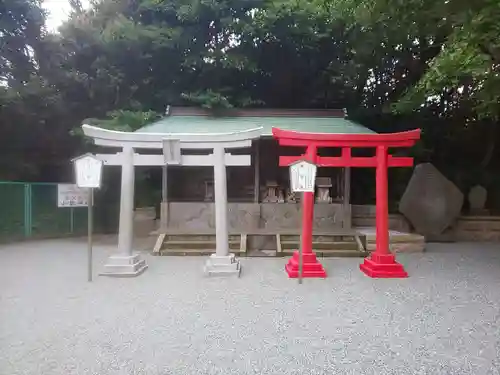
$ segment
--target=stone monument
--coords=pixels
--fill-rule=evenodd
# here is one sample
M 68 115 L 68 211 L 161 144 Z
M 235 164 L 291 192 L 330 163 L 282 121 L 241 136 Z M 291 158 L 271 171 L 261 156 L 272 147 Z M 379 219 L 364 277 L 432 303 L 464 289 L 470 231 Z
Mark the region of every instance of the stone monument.
M 299 199 L 296 193 L 289 188 L 288 190 L 287 188 L 286 201 L 288 203 L 297 203 Z
M 214 198 L 214 184 L 213 180 L 203 182 L 205 183 L 205 194 L 204 201 L 207 202 L 213 202 Z
M 486 202 L 487 198 L 487 190 L 483 186 L 477 185 L 470 189 L 470 191 L 468 195 L 468 199 L 470 207 L 470 213 L 477 215 L 483 215 L 488 214 L 488 210 L 485 209 Z
M 316 203 L 332 203 L 332 198 L 330 195 L 330 190 L 332 186 L 332 183 L 331 178 L 327 177 L 317 177 L 316 180 L 317 193 L 316 198 Z
M 278 183 L 274 181 L 269 181 L 266 185 L 266 190 L 265 195 L 263 201 L 265 203 L 284 203 L 284 199 L 283 194 Z
M 419 234 L 427 236 L 439 235 L 445 231 L 455 220 L 460 214 L 464 200 L 464 196 L 459 189 L 430 163 L 424 163 L 416 166 L 409 183 L 399 205 L 399 210 L 411 223 Z

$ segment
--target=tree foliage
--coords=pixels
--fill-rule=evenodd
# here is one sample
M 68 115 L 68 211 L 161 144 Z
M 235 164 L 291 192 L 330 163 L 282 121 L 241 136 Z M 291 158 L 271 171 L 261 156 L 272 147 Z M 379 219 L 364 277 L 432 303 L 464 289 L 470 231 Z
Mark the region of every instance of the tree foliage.
M 397 75 L 411 77 L 415 67 L 417 75 L 406 85 L 403 96 L 399 97 L 395 108 L 400 111 L 407 111 L 424 106 L 441 105 L 443 112 L 461 110 L 467 108 L 473 116 L 497 120 L 500 114 L 499 85 L 500 43 L 497 38 L 500 33 L 500 3 L 496 0 L 478 0 L 474 1 L 454 0 L 439 2 L 428 0 L 340 0 L 333 2 L 350 21 L 351 27 L 362 29 L 365 35 L 378 36 L 377 44 L 392 50 L 389 57 L 402 68 Z M 401 51 L 412 51 L 411 61 L 400 60 Z
M 40 56 L 42 39 L 44 32 L 44 28 L 45 16 L 40 6 L 39 0 L 4 0 L 0 4 L 0 83 L 7 84 L 14 86 L 28 82 L 30 78 L 34 73 L 37 65 L 39 65 L 44 56 Z
M 498 38 L 500 21 L 499 2 L 494 0 L 451 0 L 440 2 L 424 0 L 99 0 L 84 9 L 78 0 L 71 0 L 72 14 L 57 33 L 46 33 L 43 13 L 37 0 L 5 0 L 0 6 L 0 87 L 0 122 L 4 154 L 1 178 L 56 179 L 69 158 L 89 147 L 72 135 L 84 120 L 114 129 L 133 130 L 160 116 L 168 105 L 196 105 L 211 109 L 250 106 L 293 108 L 347 108 L 351 117 L 378 131 L 398 131 L 421 126 L 424 131 L 423 141 L 414 151 L 419 160 L 429 160 L 450 170 L 450 175 L 458 182 L 460 175 L 489 174 L 498 166 L 499 67 L 500 49 Z

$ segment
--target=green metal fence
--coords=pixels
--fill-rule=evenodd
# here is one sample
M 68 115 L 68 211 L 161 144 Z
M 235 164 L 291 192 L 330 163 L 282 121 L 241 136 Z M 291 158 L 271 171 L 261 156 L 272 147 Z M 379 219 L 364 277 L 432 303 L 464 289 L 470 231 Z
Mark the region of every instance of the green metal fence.
M 0 181 L 0 242 L 37 238 L 48 238 L 83 235 L 87 233 L 87 207 L 58 207 L 57 202 L 58 188 L 56 183 L 39 183 L 5 182 Z M 109 219 L 117 216 L 116 205 L 98 204 L 106 200 L 101 192 L 100 199 L 96 198 L 94 222 L 95 233 L 113 233 L 118 223 Z

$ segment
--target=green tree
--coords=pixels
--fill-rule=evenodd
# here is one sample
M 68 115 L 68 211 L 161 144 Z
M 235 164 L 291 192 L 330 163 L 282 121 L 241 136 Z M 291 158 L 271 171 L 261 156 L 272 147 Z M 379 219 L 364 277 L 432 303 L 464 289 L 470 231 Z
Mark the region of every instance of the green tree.
M 348 19 L 352 27 L 363 29 L 364 34 L 375 40 L 380 46 L 388 48 L 394 52 L 388 54 L 395 67 L 390 75 L 391 79 L 410 78 L 410 83 L 404 91 L 404 95 L 398 95 L 396 109 L 402 111 L 439 104 L 443 112 L 452 111 L 464 107 L 472 110 L 467 113 L 473 121 L 478 116 L 497 120 L 500 113 L 500 87 L 499 83 L 500 45 L 498 38 L 500 31 L 500 3 L 496 0 L 478 0 L 474 1 L 456 0 L 445 1 L 417 0 L 333 0 L 330 5 L 342 10 L 343 17 Z M 405 61 L 399 57 L 407 48 L 414 52 L 409 60 Z M 398 64 L 404 69 L 395 69 Z
M 0 147 L 2 151 L 2 157 L 0 161 L 0 179 L 36 179 L 43 175 L 52 179 L 51 171 L 58 171 L 60 155 L 67 155 L 70 148 L 75 145 L 66 134 L 70 128 L 66 116 L 71 114 L 66 112 L 61 95 L 55 87 L 49 84 L 43 73 L 47 71 L 47 52 L 45 48 L 45 16 L 38 0 L 7 0 L 0 3 Z M 67 141 L 61 142 L 61 137 Z
M 54 34 L 48 34 L 43 27 L 43 13 L 35 0 L 8 0 L 1 4 L 0 33 L 0 79 L 5 83 L 0 89 L 0 136 L 9 156 L 3 159 L 16 166 L 9 175 L 25 178 L 54 178 L 68 159 L 88 147 L 69 133 L 85 120 L 113 129 L 134 130 L 163 113 L 168 105 L 198 105 L 212 109 L 246 106 L 302 108 L 348 108 L 349 115 L 377 131 L 398 131 L 416 127 L 424 128 L 423 142 L 417 150 L 419 158 L 443 165 L 456 165 L 456 170 L 488 170 L 495 163 L 497 134 L 498 96 L 498 4 L 491 0 L 434 2 L 429 0 L 223 0 L 99 0 L 84 10 L 78 0 L 72 0 L 72 17 Z M 8 40 L 21 47 L 4 49 Z M 42 171 L 52 170 L 52 175 Z
M 5 0 L 0 3 L 0 83 L 16 86 L 28 82 L 31 76 L 36 73 L 37 67 L 40 63 L 40 56 L 41 40 L 44 33 L 44 28 L 45 16 L 39 0 Z

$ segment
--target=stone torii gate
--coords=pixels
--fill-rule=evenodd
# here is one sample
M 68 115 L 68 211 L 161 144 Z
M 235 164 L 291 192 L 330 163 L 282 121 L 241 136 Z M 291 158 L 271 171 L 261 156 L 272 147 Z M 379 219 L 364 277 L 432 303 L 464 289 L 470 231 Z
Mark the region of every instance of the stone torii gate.
M 260 137 L 262 128 L 257 128 L 239 132 L 212 134 L 177 134 L 126 132 L 109 130 L 84 124 L 82 128 L 85 135 L 93 139 L 96 145 L 108 147 L 120 148 L 123 150 L 115 154 L 101 154 L 95 155 L 107 165 L 116 165 L 122 167 L 118 249 L 117 254 L 109 257 L 103 275 L 116 276 L 137 276 L 147 268 L 145 261 L 132 252 L 135 166 L 164 166 L 169 163 L 184 166 L 213 166 L 214 170 L 215 217 L 216 231 L 216 251 L 207 261 L 205 268 L 207 274 L 240 274 L 240 265 L 234 255 L 229 253 L 227 211 L 227 189 L 226 166 L 251 166 L 251 155 L 234 155 L 226 153 L 225 149 L 245 148 L 251 146 L 252 140 Z M 181 154 L 181 149 L 200 150 L 209 150 L 207 155 L 185 155 Z M 143 154 L 135 153 L 134 149 L 163 149 L 163 154 Z

